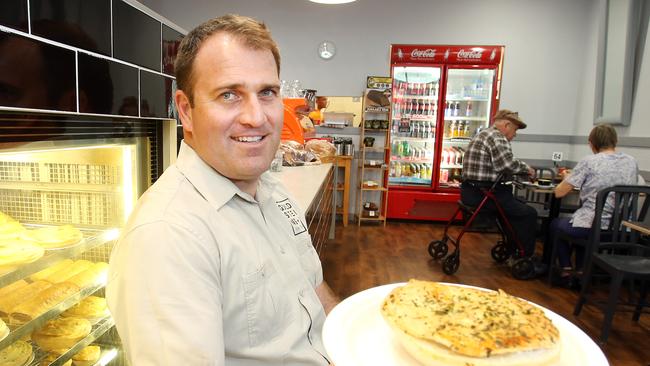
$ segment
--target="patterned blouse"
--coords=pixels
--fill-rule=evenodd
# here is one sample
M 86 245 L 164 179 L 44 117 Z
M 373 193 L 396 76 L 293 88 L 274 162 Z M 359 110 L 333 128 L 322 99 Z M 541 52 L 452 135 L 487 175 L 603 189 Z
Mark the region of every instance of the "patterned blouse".
M 638 167 L 636 160 L 629 155 L 619 152 L 613 153 L 599 153 L 586 157 L 577 164 L 567 179 L 567 183 L 580 189 L 580 200 L 583 204 L 573 215 L 571 221 L 574 227 L 591 228 L 595 212 L 595 206 L 597 194 L 602 189 L 616 185 L 637 185 Z M 608 227 L 613 209 L 614 196 L 609 196 L 605 205 L 601 225 L 604 230 Z

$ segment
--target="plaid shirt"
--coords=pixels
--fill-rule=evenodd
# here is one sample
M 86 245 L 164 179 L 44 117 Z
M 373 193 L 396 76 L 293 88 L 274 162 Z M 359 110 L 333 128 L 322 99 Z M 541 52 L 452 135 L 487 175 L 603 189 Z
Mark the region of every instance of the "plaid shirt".
M 491 127 L 482 131 L 472 139 L 465 154 L 463 161 L 463 171 L 462 175 L 464 180 L 490 181 L 491 182 L 495 181 L 501 171 L 510 174 L 525 172 L 528 170 L 528 165 L 514 158 L 510 143 L 502 133 L 494 127 Z

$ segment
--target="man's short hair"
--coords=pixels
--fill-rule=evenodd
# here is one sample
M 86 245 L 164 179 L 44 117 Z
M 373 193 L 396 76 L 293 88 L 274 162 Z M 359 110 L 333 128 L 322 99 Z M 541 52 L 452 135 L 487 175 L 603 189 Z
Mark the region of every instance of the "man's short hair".
M 494 116 L 494 121 L 501 120 L 506 120 L 511 122 L 516 125 L 519 129 L 525 129 L 527 126 L 520 117 L 519 118 L 518 112 L 514 112 L 506 109 L 502 109 L 497 112 Z
M 270 32 L 264 23 L 258 21 L 252 18 L 233 14 L 229 14 L 223 16 L 211 19 L 198 26 L 185 36 L 181 42 L 179 48 L 175 62 L 175 67 L 177 86 L 179 90 L 183 90 L 188 97 L 191 104 L 193 103 L 193 87 L 194 85 L 193 64 L 203 42 L 211 36 L 219 32 L 223 32 L 234 36 L 239 39 L 247 46 L 256 50 L 270 50 L 275 60 L 278 76 L 280 73 L 280 56 L 279 49 L 276 43 L 272 38 Z
M 611 125 L 607 124 L 600 124 L 593 128 L 589 135 L 588 140 L 596 151 L 598 152 L 608 148 L 615 148 L 617 144 L 617 134 L 615 129 Z

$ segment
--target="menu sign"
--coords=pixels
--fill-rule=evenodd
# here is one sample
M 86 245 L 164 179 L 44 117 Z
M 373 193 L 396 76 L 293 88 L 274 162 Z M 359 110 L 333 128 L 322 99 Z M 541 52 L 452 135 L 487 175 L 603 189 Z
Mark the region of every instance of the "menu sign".
M 391 87 L 392 79 L 389 77 L 372 76 L 368 76 L 367 79 L 367 88 L 370 89 L 388 89 Z

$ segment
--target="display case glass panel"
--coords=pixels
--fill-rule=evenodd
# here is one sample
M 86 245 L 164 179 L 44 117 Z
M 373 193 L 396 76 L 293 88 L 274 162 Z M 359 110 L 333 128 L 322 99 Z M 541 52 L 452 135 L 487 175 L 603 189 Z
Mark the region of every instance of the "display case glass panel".
M 463 159 L 471 138 L 479 131 L 489 125 L 492 108 L 492 93 L 495 74 L 495 69 L 468 69 L 448 68 L 447 87 L 445 97 L 444 110 L 443 141 L 440 162 L 439 187 L 458 187 L 462 179 Z
M 435 141 L 441 70 L 439 67 L 413 67 L 395 66 L 393 70 L 392 119 L 391 126 L 391 160 L 389 174 L 389 185 L 431 186 L 435 152 Z

